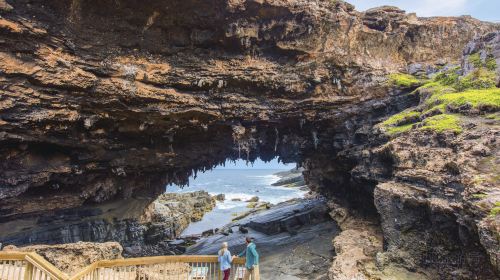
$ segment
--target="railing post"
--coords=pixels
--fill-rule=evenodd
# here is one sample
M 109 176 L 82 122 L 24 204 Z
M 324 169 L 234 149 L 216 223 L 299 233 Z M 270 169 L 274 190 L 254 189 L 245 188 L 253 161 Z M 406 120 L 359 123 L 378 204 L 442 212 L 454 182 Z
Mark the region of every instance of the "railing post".
M 31 280 L 32 278 L 33 270 L 33 266 L 30 262 L 26 262 L 24 278 L 24 280 Z
M 217 264 L 216 263 L 216 267 L 218 271 L 218 276 L 217 280 L 220 280 L 221 278 L 222 273 L 220 268 L 219 268 Z

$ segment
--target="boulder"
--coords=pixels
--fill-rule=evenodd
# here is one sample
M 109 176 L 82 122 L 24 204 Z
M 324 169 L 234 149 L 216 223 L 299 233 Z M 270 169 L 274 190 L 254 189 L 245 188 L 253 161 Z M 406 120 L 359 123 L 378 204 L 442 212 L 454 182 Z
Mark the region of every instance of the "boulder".
M 294 232 L 296 228 L 299 228 L 305 225 L 309 225 L 321 223 L 330 220 L 328 213 L 328 207 L 323 199 L 313 199 L 309 200 L 301 200 L 279 204 L 266 211 L 259 212 L 239 221 L 240 224 L 266 234 L 275 234 L 283 232 Z
M 225 194 L 219 194 L 215 196 L 215 199 L 218 201 L 224 201 L 225 199 Z
M 259 201 L 259 197 L 257 196 L 255 196 L 250 199 L 245 202 L 258 202 Z

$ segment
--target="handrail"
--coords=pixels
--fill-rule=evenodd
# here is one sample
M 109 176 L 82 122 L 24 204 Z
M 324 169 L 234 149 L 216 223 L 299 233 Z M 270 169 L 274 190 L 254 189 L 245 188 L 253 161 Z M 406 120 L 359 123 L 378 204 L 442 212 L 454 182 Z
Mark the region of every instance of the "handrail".
M 31 275 L 32 271 L 28 271 L 28 267 L 31 266 L 36 268 L 51 276 L 51 278 L 64 280 L 70 278 L 60 270 L 35 252 L 28 252 L 6 251 L 8 252 L 0 251 L 0 260 L 5 261 L 26 261 L 28 265 L 26 267 L 25 275 Z
M 122 259 L 96 261 L 84 268 L 74 275 L 70 277 L 65 273 L 60 270 L 41 256 L 34 252 L 0 251 L 0 265 L 5 265 L 5 261 L 24 261 L 26 262 L 24 274 L 24 279 L 37 279 L 37 277 L 31 278 L 35 275 L 35 270 L 42 271 L 55 280 L 77 280 L 82 279 L 89 274 L 94 273 L 100 268 L 107 269 L 118 267 L 140 266 L 169 263 L 210 263 L 214 264 L 218 263 L 218 257 L 211 255 L 182 255 L 162 256 L 146 257 Z M 233 265 L 245 265 L 245 258 L 240 258 L 238 257 L 233 260 Z M 21 279 L 14 279 L 17 280 L 23 280 Z
M 29 252 L 25 257 L 26 261 L 34 265 L 38 268 L 43 270 L 57 279 L 68 279 L 67 275 L 52 264 L 36 253 L 34 252 Z
M 119 266 L 124 266 L 143 265 L 159 263 L 172 262 L 209 262 L 214 263 L 218 262 L 218 257 L 210 255 L 173 255 L 169 256 L 159 256 L 149 257 L 129 258 L 125 259 L 105 260 L 97 261 L 99 268 Z M 233 261 L 234 264 L 244 264 L 246 259 L 237 257 Z
M 71 280 L 76 279 L 80 279 L 87 274 L 93 271 L 98 268 L 98 265 L 99 261 L 97 261 L 93 263 L 84 268 L 80 271 L 74 275 L 68 278 Z
M 8 251 L 0 251 L 0 260 L 24 260 L 27 254 L 26 252 Z

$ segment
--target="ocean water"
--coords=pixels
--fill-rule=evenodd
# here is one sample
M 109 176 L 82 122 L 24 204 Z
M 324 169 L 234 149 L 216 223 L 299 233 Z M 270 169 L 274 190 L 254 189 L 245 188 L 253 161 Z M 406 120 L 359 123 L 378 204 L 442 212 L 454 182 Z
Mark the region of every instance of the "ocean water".
M 190 185 L 183 188 L 176 186 L 168 186 L 166 190 L 168 192 L 180 193 L 204 190 L 212 195 L 225 194 L 226 201 L 222 202 L 217 202 L 215 209 L 205 215 L 201 221 L 192 223 L 189 226 L 182 234 L 183 236 L 199 234 L 206 230 L 219 228 L 231 222 L 235 215 L 250 210 L 247 206 L 248 202 L 244 202 L 255 196 L 259 196 L 259 201 L 269 202 L 275 204 L 295 198 L 303 197 L 307 192 L 296 188 L 276 187 L 270 185 L 280 179 L 275 173 L 285 170 L 283 169 L 217 169 L 198 174 L 197 178 L 190 180 Z M 243 201 L 230 201 L 237 198 Z

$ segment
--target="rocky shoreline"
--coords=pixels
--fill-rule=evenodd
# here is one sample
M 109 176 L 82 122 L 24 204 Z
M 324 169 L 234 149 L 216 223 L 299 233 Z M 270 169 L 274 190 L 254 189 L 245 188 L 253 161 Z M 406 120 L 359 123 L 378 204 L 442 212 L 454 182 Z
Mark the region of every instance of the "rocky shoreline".
M 270 280 L 299 279 L 325 279 L 333 256 L 333 248 L 323 245 L 338 233 L 338 228 L 330 216 L 326 200 L 316 195 L 309 195 L 310 198 L 294 199 L 274 205 L 267 202 L 260 202 L 257 196 L 247 200 L 249 210 L 234 218 L 233 222 L 221 228 L 212 229 L 195 236 L 181 236 L 182 231 L 192 222 L 200 221 L 204 214 L 212 210 L 218 201 L 224 201 L 224 195 L 211 196 L 205 190 L 185 193 L 166 193 L 159 196 L 146 210 L 140 220 L 147 229 L 147 243 L 129 246 L 125 243 L 111 242 L 101 243 L 83 242 L 49 245 L 33 245 L 16 247 L 12 245 L 4 246 L 3 251 L 13 251 L 36 252 L 63 271 L 71 275 L 95 261 L 117 259 L 125 257 L 149 256 L 171 254 L 216 254 L 222 241 L 228 241 L 232 250 L 236 253 L 243 248 L 244 237 L 250 235 L 257 239 L 262 256 L 262 277 Z M 272 186 L 286 186 L 290 188 L 307 188 L 300 170 L 295 169 L 274 174 L 281 178 Z M 279 275 L 275 274 L 275 269 L 279 269 Z
M 228 242 L 230 250 L 236 254 L 243 250 L 245 236 L 250 236 L 254 238 L 261 256 L 261 274 L 264 279 L 272 280 L 297 279 L 327 279 L 328 271 L 334 256 L 332 245 L 328 245 L 339 230 L 335 223 L 328 214 L 328 208 L 325 199 L 319 198 L 315 199 L 300 199 L 281 203 L 273 206 L 267 210 L 258 211 L 228 225 L 212 236 L 199 239 L 195 244 L 187 248 L 186 254 L 216 254 L 222 242 Z
M 213 209 L 216 203 L 216 198 L 211 196 L 206 191 L 199 191 L 190 193 L 180 194 L 167 193 L 160 195 L 154 202 L 130 200 L 123 203 L 112 204 L 96 208 L 81 209 L 75 213 L 60 213 L 44 223 L 37 223 L 20 232 L 9 235 L 12 230 L 3 229 L 1 241 L 4 245 L 48 244 L 73 243 L 82 241 L 89 242 L 105 242 L 112 241 L 117 242 L 123 246 L 123 256 L 128 257 L 181 254 L 186 246 L 180 246 L 175 240 L 190 223 L 201 219 L 205 213 Z M 10 227 L 25 226 L 30 224 L 30 220 L 20 221 L 6 225 Z M 79 215 L 73 223 L 59 222 L 59 220 L 67 221 L 70 215 Z M 82 217 L 81 213 L 89 213 L 89 217 Z

